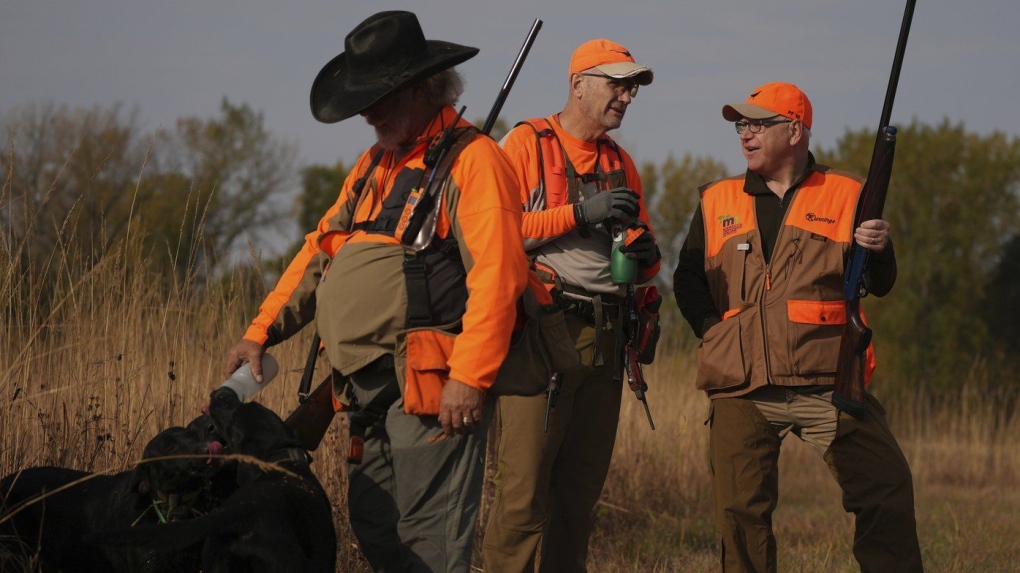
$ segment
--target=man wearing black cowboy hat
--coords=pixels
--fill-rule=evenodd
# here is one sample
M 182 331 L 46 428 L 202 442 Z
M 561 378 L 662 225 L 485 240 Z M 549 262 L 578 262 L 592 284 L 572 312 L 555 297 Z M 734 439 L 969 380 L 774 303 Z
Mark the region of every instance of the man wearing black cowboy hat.
M 362 155 L 344 183 L 337 201 L 306 240 L 242 339 L 226 355 L 225 374 L 247 360 L 258 378 L 264 349 L 287 338 L 314 320 L 331 366 L 346 378 L 352 399 L 351 432 L 365 437 L 363 460 L 350 466 L 349 508 L 352 526 L 365 555 L 375 570 L 468 572 L 483 475 L 486 430 L 491 412 L 484 399 L 507 352 L 518 300 L 527 282 L 528 261 L 522 248 L 521 211 L 513 169 L 497 145 L 460 118 L 452 106 L 462 91 L 462 80 L 452 67 L 476 55 L 478 49 L 425 38 L 415 15 L 408 12 L 381 12 L 360 23 L 345 39 L 345 51 L 324 66 L 310 90 L 312 114 L 321 122 L 335 123 L 359 114 L 374 128 L 379 141 Z

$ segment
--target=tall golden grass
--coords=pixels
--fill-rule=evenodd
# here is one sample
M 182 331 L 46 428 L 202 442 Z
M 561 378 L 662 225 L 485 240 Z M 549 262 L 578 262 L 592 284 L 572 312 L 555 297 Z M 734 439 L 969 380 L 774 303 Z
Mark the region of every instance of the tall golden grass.
M 243 331 L 265 289 L 246 270 L 213 280 L 189 267 L 175 277 L 153 271 L 152 261 L 159 253 L 140 253 L 127 241 L 108 253 L 86 253 L 86 245 L 61 245 L 47 260 L 26 260 L 5 231 L 0 262 L 0 475 L 37 465 L 58 465 L 98 472 L 124 471 L 136 463 L 147 440 L 169 426 L 184 425 L 197 415 L 210 390 L 219 384 L 222 355 Z M 650 406 L 658 428 L 650 431 L 643 410 L 627 389 L 612 469 L 601 503 L 589 561 L 590 571 L 718 571 L 707 456 L 707 399 L 693 389 L 694 355 L 668 339 L 659 350 L 659 361 L 647 370 Z M 891 423 L 914 470 L 919 532 L 928 571 L 1011 571 L 1020 558 L 1016 536 L 1020 529 L 1020 417 L 1004 399 L 963 391 L 960 400 L 938 404 L 904 401 L 886 404 Z M 791 439 L 781 459 L 781 504 L 775 518 L 780 547 L 780 571 L 856 571 L 851 552 L 852 519 L 841 510 L 838 490 L 819 458 Z M 346 522 L 345 422 L 338 417 L 315 456 L 314 468 L 333 502 L 340 545 L 338 571 L 367 571 Z M 261 402 L 284 416 L 296 406 L 295 392 L 310 335 L 302 335 L 271 350 L 281 364 L 280 379 L 258 396 Z M 9 193 L 2 193 L 3 208 L 17 208 Z

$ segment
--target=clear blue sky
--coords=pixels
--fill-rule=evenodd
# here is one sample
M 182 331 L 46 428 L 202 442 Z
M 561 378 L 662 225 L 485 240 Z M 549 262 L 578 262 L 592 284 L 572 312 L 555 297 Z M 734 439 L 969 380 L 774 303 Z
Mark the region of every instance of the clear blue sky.
M 146 128 L 170 127 L 179 116 L 214 117 L 223 96 L 263 112 L 270 131 L 298 145 L 302 162 L 351 162 L 373 139 L 360 117 L 333 125 L 318 124 L 310 115 L 307 98 L 311 81 L 327 61 L 342 51 L 345 33 L 379 9 L 410 9 L 418 13 L 427 37 L 478 46 L 482 53 L 460 67 L 467 80 L 467 118 L 484 118 L 534 18 L 545 23 L 502 114 L 512 121 L 557 111 L 566 99 L 566 69 L 573 47 L 592 37 L 607 37 L 626 45 L 638 60 L 656 70 L 656 83 L 641 91 L 617 136 L 639 161 L 691 154 L 711 156 L 738 170 L 742 165 L 735 133 L 720 117 L 722 103 L 741 100 L 755 86 L 775 79 L 796 83 L 810 95 L 815 107 L 814 145 L 831 147 L 846 128 L 876 128 L 904 6 L 902 0 L 697 0 L 559 0 L 452 0 L 373 2 L 358 0 L 0 0 L 0 112 L 22 102 L 43 101 L 81 105 L 121 103 L 137 107 Z M 995 129 L 1020 135 L 1020 117 L 1014 105 L 1020 95 L 1020 3 L 1016 0 L 918 0 L 892 123 L 937 122 L 946 117 L 982 134 Z

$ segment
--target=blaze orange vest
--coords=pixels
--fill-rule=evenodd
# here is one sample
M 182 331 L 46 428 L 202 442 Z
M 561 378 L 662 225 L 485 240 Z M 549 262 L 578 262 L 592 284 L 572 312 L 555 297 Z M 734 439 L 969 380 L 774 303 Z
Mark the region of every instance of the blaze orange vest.
M 577 203 L 584 184 L 595 181 L 600 191 L 615 187 L 626 186 L 626 178 L 621 155 L 616 144 L 610 137 L 600 137 L 596 142 L 599 160 L 595 173 L 579 174 L 569 159 L 551 124 L 547 118 L 534 118 L 520 122 L 514 126 L 527 125 L 535 132 L 538 142 L 537 148 L 540 170 L 540 184 L 545 195 L 547 209 Z

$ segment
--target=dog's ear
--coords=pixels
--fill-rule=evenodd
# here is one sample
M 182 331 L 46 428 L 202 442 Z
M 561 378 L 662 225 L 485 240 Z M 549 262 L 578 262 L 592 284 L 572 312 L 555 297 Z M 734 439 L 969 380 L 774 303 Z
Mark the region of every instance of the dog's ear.
M 149 465 L 148 463 L 139 463 L 131 474 L 130 490 L 142 494 L 148 494 L 151 490 L 151 479 Z

